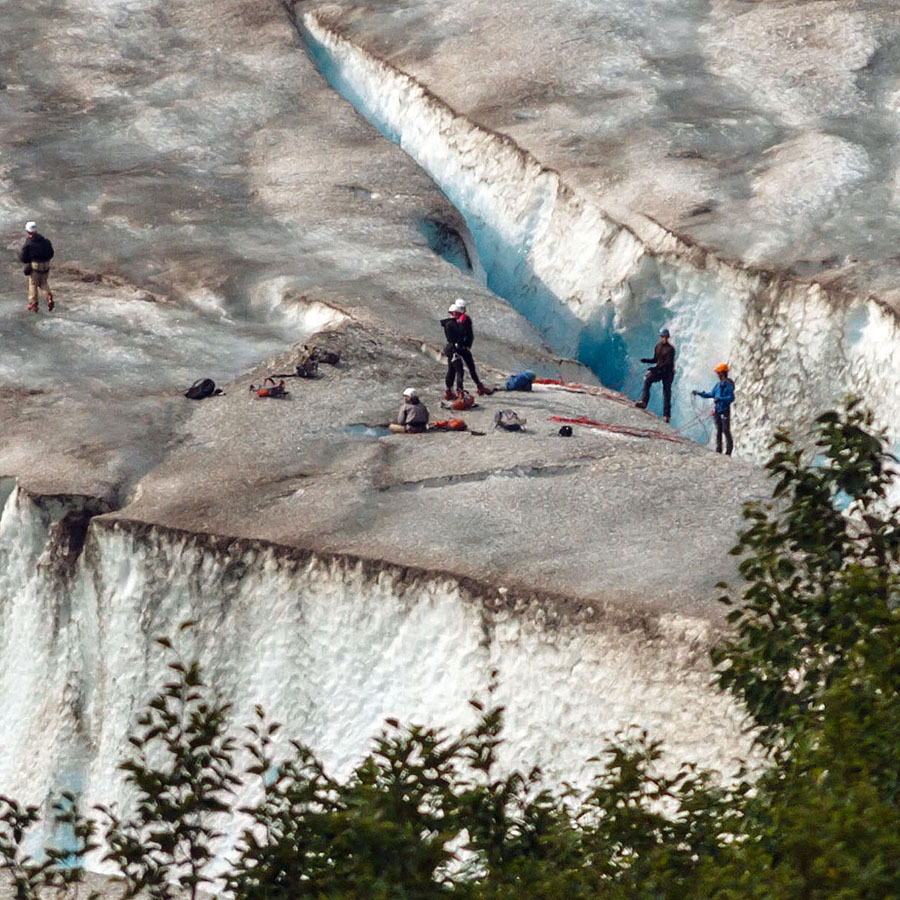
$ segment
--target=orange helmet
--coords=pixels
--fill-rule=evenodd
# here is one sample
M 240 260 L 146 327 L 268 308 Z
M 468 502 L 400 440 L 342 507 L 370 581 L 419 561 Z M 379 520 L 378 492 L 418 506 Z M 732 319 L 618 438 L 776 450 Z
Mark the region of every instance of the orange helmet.
M 714 370 L 717 374 L 726 373 L 729 371 L 728 365 L 724 363 L 721 363 L 716 366 Z

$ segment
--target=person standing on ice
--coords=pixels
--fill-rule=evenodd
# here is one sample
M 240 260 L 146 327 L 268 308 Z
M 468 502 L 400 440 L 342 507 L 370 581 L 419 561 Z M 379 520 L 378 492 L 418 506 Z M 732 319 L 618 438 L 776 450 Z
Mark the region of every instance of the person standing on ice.
M 471 350 L 474 339 L 472 319 L 467 313 L 467 307 L 465 301 L 458 297 L 450 308 L 451 316 L 455 307 L 458 314 L 457 320 L 462 329 L 463 339 L 458 352 L 467 367 L 472 378 L 477 387 L 477 393 L 482 396 L 494 392 L 485 387 L 479 378 Z
M 25 274 L 29 277 L 28 292 L 28 311 L 38 312 L 38 303 L 39 291 L 44 291 L 47 303 L 48 311 L 52 311 L 55 304 L 48 283 L 48 275 L 50 268 L 50 261 L 55 253 L 50 240 L 38 233 L 36 223 L 30 220 L 25 226 L 26 234 L 26 240 L 19 254 L 19 260 L 25 264 Z
M 444 351 L 448 361 L 448 367 L 445 379 L 445 400 L 453 400 L 458 396 L 462 396 L 464 373 L 462 352 L 465 348 L 467 338 L 471 344 L 472 336 L 471 320 L 467 318 L 467 322 L 460 322 L 460 311 L 457 300 L 448 309 L 450 316 L 441 320 L 447 342 Z
M 661 328 L 659 332 L 660 338 L 654 349 L 654 354 L 652 358 L 642 358 L 640 362 L 653 365 L 645 375 L 641 399 L 635 402 L 635 406 L 642 409 L 647 407 L 649 401 L 651 385 L 658 381 L 662 381 L 663 393 L 663 420 L 668 424 L 671 416 L 671 391 L 675 373 L 675 347 L 669 342 L 670 334 L 668 328 Z
M 714 415 L 716 426 L 716 453 L 722 453 L 724 435 L 725 441 L 725 454 L 731 456 L 733 447 L 733 442 L 730 427 L 730 409 L 735 397 L 735 384 L 728 376 L 729 370 L 727 364 L 722 363 L 714 367 L 720 381 L 708 392 L 693 390 L 692 395 L 715 400 Z
M 398 413 L 396 423 L 391 423 L 387 426 L 393 433 L 422 433 L 426 431 L 429 415 L 427 408 L 421 402 L 414 388 L 408 387 L 403 393 L 403 402 Z

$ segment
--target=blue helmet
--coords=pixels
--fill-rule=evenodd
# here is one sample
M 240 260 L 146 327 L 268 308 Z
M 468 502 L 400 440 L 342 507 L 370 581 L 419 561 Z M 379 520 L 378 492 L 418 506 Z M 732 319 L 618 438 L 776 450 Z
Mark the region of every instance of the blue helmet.
M 670 335 L 669 329 L 664 327 L 659 330 L 659 334 L 661 337 L 663 336 L 668 338 Z

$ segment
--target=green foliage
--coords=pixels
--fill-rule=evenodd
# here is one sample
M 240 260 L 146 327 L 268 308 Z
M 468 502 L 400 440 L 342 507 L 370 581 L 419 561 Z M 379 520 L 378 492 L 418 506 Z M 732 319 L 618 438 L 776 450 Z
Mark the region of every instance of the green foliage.
M 48 889 L 64 894 L 78 887 L 84 878 L 82 864 L 85 856 L 98 847 L 94 837 L 96 829 L 95 823 L 80 814 L 75 796 L 65 791 L 54 805 L 51 821 L 55 831 L 66 830 L 69 836 L 68 847 L 47 846 L 43 848 L 42 858 L 36 860 L 24 847 L 31 833 L 44 822 L 38 806 L 24 806 L 9 797 L 0 796 L 0 870 L 6 873 L 12 888 L 15 900 L 36 900 Z M 88 900 L 94 900 L 95 894 L 91 893 Z
M 747 584 L 741 603 L 727 617 L 736 627 L 736 636 L 713 651 L 720 686 L 738 695 L 753 718 L 759 742 L 770 751 L 791 744 L 799 731 L 822 726 L 822 702 L 830 686 L 841 680 L 859 678 L 894 692 L 900 676 L 900 618 L 897 607 L 898 566 L 900 539 L 897 510 L 886 505 L 894 458 L 884 450 L 884 435 L 871 433 L 872 417 L 851 399 L 843 418 L 833 411 L 818 417 L 820 435 L 816 443 L 824 459 L 821 466 L 805 466 L 802 452 L 786 434 L 778 433 L 768 469 L 777 480 L 772 504 L 751 504 L 744 512 L 751 526 L 741 534 L 733 553 L 744 556 L 739 568 Z M 847 503 L 845 514 L 837 506 L 841 499 Z
M 851 399 L 842 414 L 831 412 L 818 418 L 821 465 L 804 466 L 801 452 L 786 435 L 778 435 L 769 469 L 778 480 L 772 504 L 747 509 L 750 527 L 740 535 L 741 572 L 747 582 L 742 603 L 729 614 L 737 635 L 714 652 L 720 684 L 745 701 L 759 741 L 774 761 L 742 804 L 743 823 L 726 871 L 717 875 L 740 886 L 714 896 L 784 898 L 879 898 L 900 896 L 900 619 L 898 510 L 888 504 L 888 489 L 896 459 L 886 451 L 884 435 L 872 431 L 872 418 Z
M 208 871 L 215 842 L 222 835 L 210 825 L 213 815 L 231 813 L 230 796 L 240 780 L 234 772 L 235 739 L 227 735 L 229 705 L 207 695 L 197 660 L 185 664 L 177 654 L 167 665 L 174 675 L 152 699 L 137 721 L 138 730 L 128 738 L 135 752 L 119 766 L 138 798 L 131 819 L 122 819 L 106 807 L 99 807 L 107 821 L 104 838 L 108 850 L 103 860 L 115 863 L 126 885 L 125 898 L 144 892 L 154 900 L 174 900 L 185 892 L 194 900 L 201 886 L 213 883 Z M 172 652 L 172 643 L 165 637 L 156 642 Z
M 598 774 L 587 790 L 546 785 L 540 770 L 510 771 L 499 763 L 504 711 L 474 702 L 479 722 L 459 735 L 389 720 L 368 755 L 345 780 L 332 778 L 309 748 L 295 742 L 280 745 L 278 728 L 259 708 L 242 744 L 228 734 L 228 707 L 205 685 L 197 662 L 185 663 L 166 639 L 172 677 L 149 703 L 130 739 L 134 753 L 120 766 L 135 793 L 134 810 L 118 815 L 104 808 L 106 857 L 123 875 L 123 899 L 144 892 L 156 900 L 213 887 L 234 900 L 429 900 L 451 896 L 460 900 L 695 900 L 878 900 L 900 896 L 900 517 L 887 501 L 894 460 L 857 401 L 818 418 L 817 466 L 783 433 L 777 435 L 768 469 L 776 480 L 771 503 L 750 505 L 735 551 L 745 586 L 739 599 L 725 597 L 734 633 L 712 653 L 719 686 L 741 699 L 766 762 L 752 782 L 743 772 L 729 789 L 695 766 L 663 767 L 661 743 L 636 730 L 621 734 L 597 756 Z M 66 889 L 80 877 L 77 861 L 93 848 L 96 826 L 79 815 L 70 797 L 56 809 L 74 836 L 74 850 L 51 850 L 38 862 L 23 850 L 26 835 L 39 824 L 39 811 L 0 797 L 0 865 L 10 876 L 17 900 L 33 900 L 47 888 Z M 243 833 L 219 882 L 210 873 L 218 817 L 242 815 Z M 255 800 L 235 810 L 233 790 L 256 784 Z

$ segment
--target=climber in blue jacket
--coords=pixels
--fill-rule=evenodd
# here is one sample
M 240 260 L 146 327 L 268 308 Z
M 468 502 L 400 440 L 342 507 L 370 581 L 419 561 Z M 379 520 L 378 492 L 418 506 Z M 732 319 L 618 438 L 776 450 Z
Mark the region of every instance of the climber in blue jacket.
M 730 410 L 735 397 L 735 384 L 728 376 L 728 366 L 724 362 L 714 367 L 719 379 L 711 391 L 692 391 L 692 395 L 715 400 L 714 415 L 717 430 L 716 437 L 716 453 L 722 453 L 723 434 L 725 439 L 726 455 L 732 455 L 733 443 L 730 427 Z

